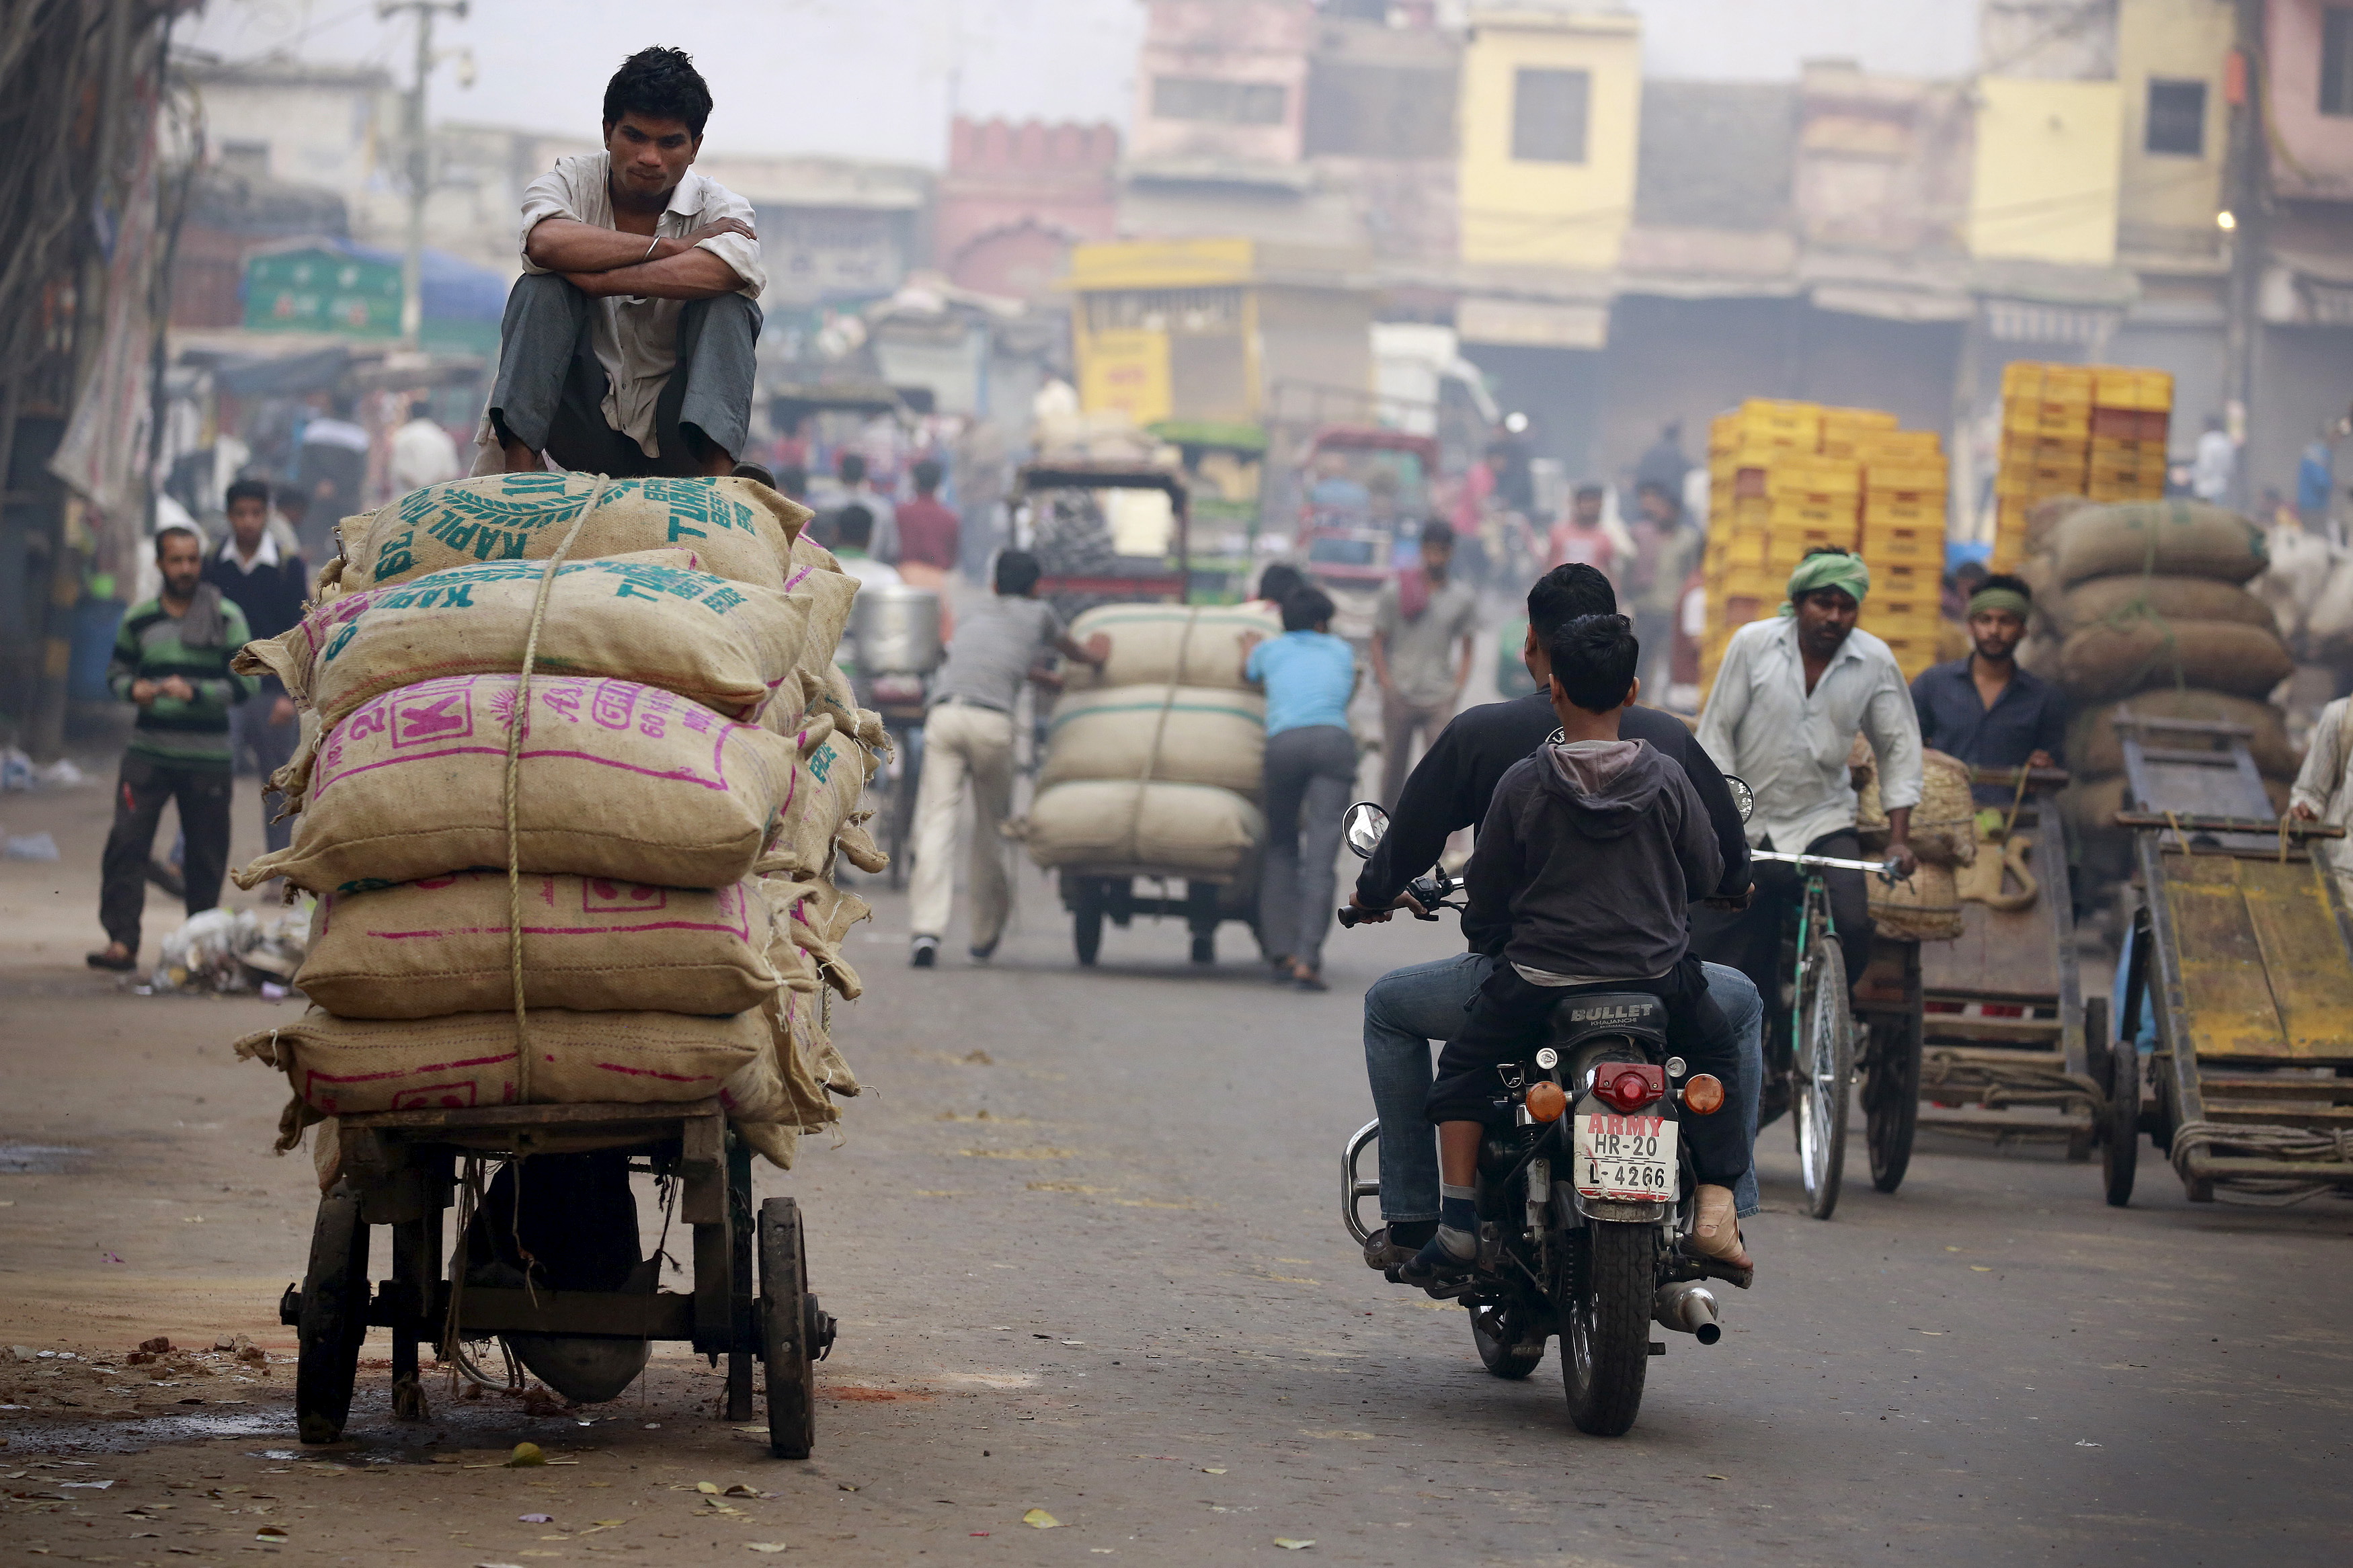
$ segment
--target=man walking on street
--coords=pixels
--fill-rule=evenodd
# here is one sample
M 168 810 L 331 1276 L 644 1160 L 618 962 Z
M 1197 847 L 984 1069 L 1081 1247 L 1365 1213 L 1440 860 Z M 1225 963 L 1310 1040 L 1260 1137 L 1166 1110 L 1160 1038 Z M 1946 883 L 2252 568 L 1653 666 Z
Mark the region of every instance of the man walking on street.
M 308 583 L 307 563 L 301 554 L 284 556 L 268 530 L 269 488 L 262 481 L 248 479 L 228 486 L 226 503 L 231 535 L 204 566 L 204 580 L 243 614 L 249 639 L 276 638 L 301 618 Z M 283 797 L 269 786 L 269 778 L 291 758 L 300 736 L 295 707 L 280 680 L 274 675 L 260 678 L 254 700 L 236 704 L 227 714 L 232 770 L 250 760 L 260 775 L 266 845 L 269 851 L 282 849 L 290 843 L 291 822 L 276 820 Z
M 1420 564 L 1399 573 L 1382 588 L 1376 608 L 1370 648 L 1372 666 L 1382 698 L 1384 740 L 1382 804 L 1393 806 L 1409 772 L 1417 736 L 1426 750 L 1452 716 L 1472 671 L 1477 626 L 1475 594 L 1451 574 L 1456 536 L 1449 523 L 1433 518 L 1420 531 Z
M 944 471 L 938 460 L 924 458 L 914 464 L 911 475 L 916 492 L 915 499 L 895 508 L 898 557 L 897 563 L 907 581 L 918 586 L 938 589 L 958 561 L 961 521 L 956 512 L 936 499 Z
M 933 968 L 952 912 L 956 818 L 968 780 L 974 810 L 969 876 L 974 903 L 970 951 L 975 961 L 987 961 L 997 944 L 1009 910 L 1010 888 L 1001 827 L 1009 808 L 1014 764 L 1014 713 L 1024 680 L 1059 689 L 1060 679 L 1033 668 L 1049 649 L 1099 668 L 1109 659 L 1110 639 L 1098 633 L 1084 647 L 1073 642 L 1052 608 L 1034 596 L 1041 573 L 1037 558 L 1026 552 L 1008 551 L 997 561 L 994 597 L 965 616 L 935 680 L 924 727 L 924 762 L 915 805 L 914 863 L 910 894 L 913 967 Z
M 410 402 L 408 420 L 393 434 L 388 467 L 391 483 L 396 495 L 453 480 L 463 475 L 456 447 L 448 431 L 432 417 L 432 404 L 421 396 Z
M 567 469 L 617 477 L 729 475 L 747 439 L 765 279 L 750 203 L 692 170 L 712 101 L 704 81 L 682 50 L 653 47 L 630 57 L 607 84 L 603 107 L 604 152 L 564 158 L 525 190 L 521 226 L 522 276 L 511 290 L 501 328 L 499 369 L 479 439 L 484 447 L 477 471 L 540 470 L 544 452 Z
M 249 639 L 243 613 L 204 579 L 204 544 L 194 529 L 167 525 L 153 542 L 164 586 L 158 597 L 132 606 L 122 620 L 107 675 L 111 691 L 141 710 L 119 773 L 113 825 L 103 853 L 100 916 L 110 944 L 87 957 L 94 968 L 127 973 L 137 966 L 148 861 L 164 805 L 175 800 L 185 841 L 184 874 L 186 912 L 193 915 L 216 906 L 229 850 L 231 781 L 229 709 L 251 697 L 255 682 L 228 669 L 230 657 Z
M 1627 571 L 1626 587 L 1635 634 L 1643 650 L 1645 684 L 1663 697 L 1670 688 L 1672 637 L 1686 580 L 1699 563 L 1704 539 L 1683 516 L 1678 495 L 1659 479 L 1643 480 L 1638 487 L 1639 518 L 1632 529 L 1636 553 Z

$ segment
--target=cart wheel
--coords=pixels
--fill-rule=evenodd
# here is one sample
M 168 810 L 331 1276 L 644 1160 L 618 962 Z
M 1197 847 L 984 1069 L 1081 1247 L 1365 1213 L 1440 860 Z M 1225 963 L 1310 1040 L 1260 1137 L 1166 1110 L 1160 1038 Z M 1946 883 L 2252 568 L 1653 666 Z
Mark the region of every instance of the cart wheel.
M 802 1225 L 794 1198 L 777 1196 L 763 1202 L 757 1223 L 760 1288 L 761 1340 L 767 1381 L 767 1409 L 772 1454 L 778 1458 L 806 1459 L 813 1449 L 813 1348 Z
M 1898 1025 L 1876 1024 L 1871 1028 L 1873 1054 L 1863 1088 L 1868 1152 L 1873 1185 L 1880 1193 L 1894 1194 L 1905 1176 L 1916 1131 L 1922 1056 L 1921 1033 L 1915 1020 Z
M 1071 903 L 1073 921 L 1073 938 L 1077 962 L 1082 966 L 1092 966 L 1096 962 L 1100 948 L 1105 912 L 1104 901 L 1099 883 L 1092 879 L 1078 879 L 1075 883 Z
M 2134 1185 L 2137 1159 L 2140 1100 L 2140 1059 L 2131 1042 L 2118 1042 L 2111 1051 L 2111 1067 L 2107 1089 L 2109 1100 L 2103 1158 L 2106 1201 L 2113 1206 L 2127 1206 Z
M 306 1444 L 330 1444 L 340 1439 L 351 1407 L 359 1353 L 365 1336 L 368 1299 L 368 1227 L 362 1220 L 360 1197 L 348 1182 L 340 1182 L 322 1197 L 317 1214 L 298 1319 L 298 1358 L 296 1405 L 300 1439 Z

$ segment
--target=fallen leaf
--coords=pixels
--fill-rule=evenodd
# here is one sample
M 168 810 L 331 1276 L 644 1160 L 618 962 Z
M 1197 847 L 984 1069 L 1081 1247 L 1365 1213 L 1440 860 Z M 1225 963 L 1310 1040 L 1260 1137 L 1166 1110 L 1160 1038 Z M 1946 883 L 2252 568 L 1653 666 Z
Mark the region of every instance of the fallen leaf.
M 1037 1529 L 1043 1530 L 1060 1527 L 1060 1521 L 1044 1509 L 1031 1508 L 1022 1516 L 1021 1522 Z
M 289 1538 L 287 1530 L 277 1526 L 265 1526 L 257 1531 L 255 1537 L 256 1541 L 268 1543 L 282 1543 Z
M 519 1468 L 543 1466 L 548 1462 L 538 1446 L 530 1442 L 522 1442 L 515 1445 L 505 1463 L 507 1468 Z
M 784 1552 L 789 1549 L 789 1542 L 745 1542 L 749 1550 L 765 1553 L 776 1553 Z
M 758 1498 L 765 1495 L 751 1486 L 742 1483 L 729 1485 L 723 1495 L 733 1497 L 743 1497 Z
M 720 1489 L 714 1483 L 708 1481 L 698 1481 L 696 1485 L 696 1491 L 708 1495 L 719 1495 Z
M 1989 1272 L 1993 1271 L 1991 1268 L 1987 1266 L 1978 1266 L 1971 1265 L 1970 1268 L 1972 1271 L 1982 1272 Z
M 1274 1544 L 1282 1549 L 1292 1551 L 1303 1550 L 1314 1546 L 1317 1543 L 1312 1539 L 1278 1538 L 1274 1538 Z
M 1203 1468 L 1202 1473 L 1216 1475 L 1222 1475 L 1228 1473 L 1227 1469 L 1223 1468 Z
M 1729 1479 L 1725 1475 L 1711 1473 L 1705 1473 L 1704 1479 L 1722 1480 Z

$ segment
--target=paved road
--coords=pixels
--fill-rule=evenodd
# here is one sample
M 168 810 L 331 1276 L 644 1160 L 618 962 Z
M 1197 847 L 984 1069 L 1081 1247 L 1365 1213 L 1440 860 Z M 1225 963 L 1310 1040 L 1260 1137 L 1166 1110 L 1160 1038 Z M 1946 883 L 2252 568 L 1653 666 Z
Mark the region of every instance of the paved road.
M 434 1394 L 432 1422 L 392 1425 L 381 1364 L 365 1370 L 352 1447 L 307 1456 L 288 1440 L 290 1363 L 181 1357 L 134 1394 L 121 1353 L 150 1332 L 200 1345 L 239 1331 L 282 1353 L 274 1295 L 300 1268 L 310 1198 L 307 1163 L 265 1152 L 283 1087 L 224 1049 L 267 1005 L 125 996 L 21 945 L 0 981 L 0 1138 L 26 1169 L 0 1179 L 0 1341 L 115 1363 L 0 1364 L 5 1491 L 36 1493 L 0 1515 L 0 1561 L 244 1562 L 266 1525 L 302 1561 L 414 1564 L 747 1561 L 755 1542 L 814 1562 L 1223 1563 L 1282 1555 L 1278 1537 L 1343 1563 L 1619 1564 L 1686 1562 L 2289 1564 L 2345 1561 L 2353 1385 L 2348 1206 L 2330 1200 L 2284 1212 L 2192 1206 L 2154 1165 L 2132 1210 L 2105 1208 L 2090 1168 L 1957 1146 L 1926 1149 L 1897 1197 L 1853 1191 L 1829 1225 L 1799 1216 L 1787 1131 L 1767 1130 L 1758 1288 L 1729 1301 L 1730 1333 L 1712 1351 L 1675 1335 L 1629 1438 L 1588 1439 L 1567 1423 L 1555 1358 L 1515 1385 L 1482 1374 L 1461 1316 L 1365 1271 L 1336 1221 L 1336 1149 L 1366 1112 L 1354 997 L 1382 966 L 1445 951 L 1451 925 L 1337 935 L 1327 997 L 1271 990 L 1238 955 L 1210 973 L 1187 966 L 1179 928 L 1110 932 L 1100 969 L 1077 973 L 1044 885 L 1024 881 L 1022 923 L 991 969 L 904 970 L 902 906 L 890 897 L 853 943 L 872 988 L 840 1033 L 873 1092 L 852 1106 L 840 1147 L 807 1142 L 799 1170 L 760 1179 L 807 1205 L 816 1286 L 844 1327 L 821 1380 L 818 1458 L 784 1466 L 713 1415 L 718 1379 L 686 1355 L 666 1355 L 627 1401 L 572 1415 Z M 576 1466 L 489 1468 L 521 1437 Z M 709 1499 L 700 1480 L 774 1495 Z M 90 828 L 59 823 L 71 854 Z

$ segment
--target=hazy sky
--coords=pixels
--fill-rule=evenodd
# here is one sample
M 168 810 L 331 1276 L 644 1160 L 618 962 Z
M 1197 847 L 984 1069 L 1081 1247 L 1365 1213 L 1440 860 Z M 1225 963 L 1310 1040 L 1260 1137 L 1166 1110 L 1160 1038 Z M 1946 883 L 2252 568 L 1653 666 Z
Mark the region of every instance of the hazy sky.
M 468 20 L 437 22 L 438 46 L 470 48 L 478 69 L 474 87 L 461 89 L 448 64 L 435 76 L 433 116 L 595 135 L 602 83 L 628 52 L 657 41 L 688 48 L 712 83 L 717 105 L 708 133 L 717 151 L 828 153 L 927 163 L 943 163 L 951 113 L 1126 122 L 1134 99 L 1133 67 L 1145 20 L 1143 0 L 711 0 L 659 6 L 596 0 L 474 0 Z M 1973 59 L 1976 0 L 1630 0 L 1644 19 L 1646 66 L 1652 75 L 1725 79 L 1792 79 L 1806 58 L 1853 56 L 1870 69 L 1918 76 L 1959 74 Z M 315 62 L 379 62 L 406 86 L 413 56 L 413 22 L 378 22 L 374 0 L 215 0 L 179 33 L 186 42 L 237 60 L 284 48 Z

